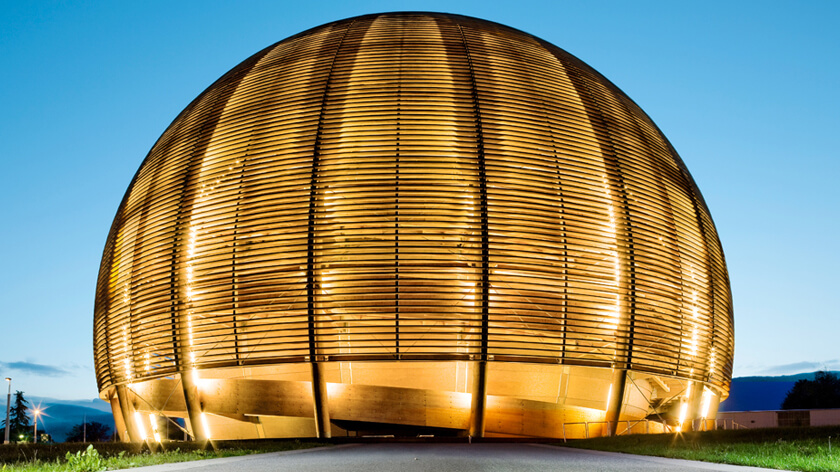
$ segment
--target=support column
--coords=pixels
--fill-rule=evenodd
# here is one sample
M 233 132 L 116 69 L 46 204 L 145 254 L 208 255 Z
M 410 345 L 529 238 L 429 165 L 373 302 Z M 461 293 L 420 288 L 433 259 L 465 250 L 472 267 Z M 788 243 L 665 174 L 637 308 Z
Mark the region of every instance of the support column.
M 316 430 L 316 436 L 319 438 L 331 438 L 328 396 L 324 374 L 323 362 L 311 362 L 312 377 L 313 402 L 314 406 L 314 415 Z
M 702 404 L 703 388 L 704 387 L 703 382 L 693 381 L 691 394 L 688 400 L 688 412 L 686 421 L 690 423 L 690 430 L 694 430 L 698 428 L 699 425 L 697 420 L 700 420 L 700 412 Z M 684 427 L 683 430 L 687 430 Z
M 477 362 L 476 368 L 474 370 L 471 410 L 469 429 L 469 436 L 479 438 L 484 437 L 486 420 L 486 397 L 487 375 L 487 361 L 483 360 Z
M 118 398 L 119 409 L 121 412 L 125 425 L 124 433 L 130 442 L 141 442 L 145 439 L 142 438 L 138 427 L 133 417 L 134 409 L 132 405 L 130 397 L 131 393 L 129 389 L 122 385 L 119 385 L 116 390 L 116 394 Z
M 115 424 L 115 429 L 121 442 L 129 442 L 131 441 L 127 432 L 125 421 L 116 390 L 114 390 L 108 394 L 109 401 L 111 406 Z
M 202 409 L 194 371 L 182 371 L 180 375 L 184 393 L 186 408 L 191 427 L 190 431 L 195 441 L 206 441 L 210 439 L 206 434 L 204 420 L 202 417 Z
M 610 395 L 608 401 L 605 420 L 607 421 L 610 429 L 610 436 L 614 436 L 617 432 L 620 415 L 625 393 L 627 374 L 626 369 L 618 369 L 614 371 L 611 386 Z

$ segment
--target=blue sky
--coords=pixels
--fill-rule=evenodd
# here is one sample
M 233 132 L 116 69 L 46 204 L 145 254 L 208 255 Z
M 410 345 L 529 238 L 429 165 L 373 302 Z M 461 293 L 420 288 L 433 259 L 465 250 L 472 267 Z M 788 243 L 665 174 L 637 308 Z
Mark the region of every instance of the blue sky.
M 364 13 L 401 10 L 425 10 L 458 13 L 500 22 L 534 34 L 578 56 L 619 86 L 649 114 L 675 146 L 695 178 L 711 210 L 724 247 L 731 278 L 736 317 L 735 375 L 785 374 L 825 368 L 840 369 L 838 342 L 840 197 L 835 181 L 840 173 L 840 9 L 840 2 L 706 1 L 499 2 L 485 1 L 311 1 L 301 2 L 254 1 L 232 2 L 87 2 L 7 1 L 0 10 L 0 163 L 0 377 L 12 376 L 14 387 L 30 395 L 71 399 L 97 396 L 92 357 L 93 297 L 102 249 L 117 206 L 140 162 L 164 129 L 192 99 L 230 68 L 264 47 L 310 27 Z

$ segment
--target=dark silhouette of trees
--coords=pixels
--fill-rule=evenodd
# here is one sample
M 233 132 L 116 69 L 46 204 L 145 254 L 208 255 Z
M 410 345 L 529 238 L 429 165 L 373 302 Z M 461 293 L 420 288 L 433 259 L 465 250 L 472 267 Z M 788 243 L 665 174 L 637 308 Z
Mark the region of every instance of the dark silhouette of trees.
M 803 379 L 797 381 L 787 395 L 781 406 L 782 410 L 795 409 L 811 409 L 840 408 L 840 379 L 837 375 L 830 372 L 820 371 L 815 373 L 815 380 L 807 380 Z
M 81 423 L 73 426 L 66 439 L 67 442 L 81 442 L 85 440 L 88 442 L 102 442 L 110 440 L 111 436 L 110 427 L 101 423 L 95 421 L 91 421 L 86 423 Z
M 24 398 L 24 394 L 20 391 L 16 391 L 14 395 L 14 403 L 11 408 L 10 413 L 10 440 L 13 442 L 19 441 L 22 434 L 26 439 L 30 438 L 33 431 L 31 421 L 28 415 L 29 407 L 29 402 Z M 5 430 L 5 419 L 3 419 L 0 430 Z
M 30 408 L 29 403 L 24 397 L 24 392 L 20 391 L 16 391 L 14 395 L 14 402 L 10 414 L 10 440 L 17 441 L 22 434 L 26 438 L 31 438 L 32 432 L 32 424 L 28 414 Z

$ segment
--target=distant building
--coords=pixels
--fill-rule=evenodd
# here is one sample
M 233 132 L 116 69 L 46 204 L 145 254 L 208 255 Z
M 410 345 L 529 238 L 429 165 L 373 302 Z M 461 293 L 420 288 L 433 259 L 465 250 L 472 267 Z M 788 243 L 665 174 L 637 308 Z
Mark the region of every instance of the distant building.
M 730 384 L 734 340 L 730 288 L 723 253 L 709 210 L 682 160 L 650 118 L 610 81 L 569 53 L 519 30 L 469 17 L 430 13 L 388 13 L 352 18 L 313 28 L 262 50 L 224 75 L 188 106 L 165 131 L 141 165 L 118 210 L 104 250 L 96 295 L 93 344 L 101 398 L 109 400 L 123 441 L 156 438 L 160 415 L 185 419 L 191 435 L 199 439 L 345 435 L 358 432 L 570 437 L 622 432 L 616 421 L 712 419 Z
M 717 416 L 718 428 L 724 427 L 733 429 L 746 428 L 802 427 L 840 425 L 840 409 L 814 409 L 812 410 L 780 410 L 758 411 L 724 412 L 719 412 Z

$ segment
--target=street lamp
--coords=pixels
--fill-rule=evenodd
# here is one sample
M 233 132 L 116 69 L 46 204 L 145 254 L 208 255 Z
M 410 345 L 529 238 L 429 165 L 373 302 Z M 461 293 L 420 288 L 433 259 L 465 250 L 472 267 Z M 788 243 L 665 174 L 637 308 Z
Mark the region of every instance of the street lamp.
M 4 378 L 8 383 L 7 405 L 6 414 L 5 433 L 4 440 L 4 444 L 8 444 L 10 441 L 10 411 L 11 389 L 11 378 L 9 377 Z
M 37 443 L 38 442 L 37 431 L 37 426 L 38 416 L 41 412 L 42 411 L 38 409 L 34 409 L 33 411 L 34 419 L 34 434 L 33 443 Z

